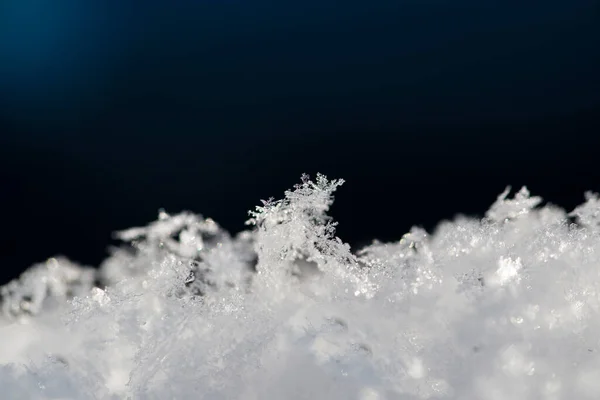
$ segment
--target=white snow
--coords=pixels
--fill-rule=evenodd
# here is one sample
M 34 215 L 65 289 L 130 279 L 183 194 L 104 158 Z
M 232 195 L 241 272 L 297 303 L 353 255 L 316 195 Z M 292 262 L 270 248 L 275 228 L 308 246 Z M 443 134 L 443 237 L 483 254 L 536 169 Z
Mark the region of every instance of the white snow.
M 500 195 L 483 219 L 456 217 L 454 221 L 443 221 L 431 234 L 417 227 L 390 244 L 377 242 L 355 253 L 335 235 L 335 225 L 327 215 L 335 190 L 343 183 L 318 176 L 314 182 L 306 176 L 279 201 L 268 200 L 251 212 L 250 229 L 232 237 L 213 221 L 188 212 L 172 216 L 161 210 L 158 221 L 117 234 L 125 242 L 96 270 L 75 265 L 64 258 L 53 258 L 26 271 L 21 278 L 1 288 L 0 345 L 0 385 L 3 399 L 351 399 L 361 400 L 403 399 L 538 399 L 600 399 L 600 202 L 596 194 L 586 193 L 586 202 L 569 213 L 530 195 L 525 187 L 510 199 L 508 189 Z

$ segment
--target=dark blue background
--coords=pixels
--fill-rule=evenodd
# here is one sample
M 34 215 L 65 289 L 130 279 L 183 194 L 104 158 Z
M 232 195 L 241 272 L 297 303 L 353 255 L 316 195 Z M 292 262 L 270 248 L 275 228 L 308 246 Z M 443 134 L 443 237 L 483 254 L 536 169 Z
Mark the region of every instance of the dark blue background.
M 4 0 L 0 6 L 0 190 L 3 219 L 0 226 L 2 282 L 32 263 L 61 252 L 83 263 L 97 264 L 104 256 L 112 231 L 153 220 L 159 207 L 174 211 L 189 209 L 210 216 L 232 231 L 242 230 L 247 211 L 264 198 L 276 196 L 298 181 L 301 172 L 320 172 L 347 180 L 331 213 L 340 221 L 338 235 L 357 246 L 375 238 L 397 240 L 413 223 L 432 228 L 436 222 L 458 213 L 481 214 L 507 184 L 528 186 L 533 192 L 569 208 L 582 201 L 584 190 L 600 190 L 598 161 L 600 93 L 600 9 L 597 1 L 415 1 L 250 1 L 205 0 L 132 2 Z

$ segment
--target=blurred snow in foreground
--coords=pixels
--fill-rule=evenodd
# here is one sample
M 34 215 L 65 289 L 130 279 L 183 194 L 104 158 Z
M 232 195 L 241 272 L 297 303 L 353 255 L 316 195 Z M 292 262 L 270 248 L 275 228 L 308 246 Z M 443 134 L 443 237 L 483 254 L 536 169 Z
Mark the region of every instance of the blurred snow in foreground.
M 569 214 L 554 206 L 539 207 L 541 200 L 522 189 L 510 200 L 508 190 L 501 194 L 482 220 L 463 217 L 440 224 L 433 235 L 415 227 L 398 242 L 374 244 L 356 253 L 334 235 L 335 225 L 326 214 L 340 181 L 329 181 L 320 174 L 314 183 L 306 177 L 280 201 L 267 200 L 250 215 L 251 230 L 232 237 L 211 220 L 189 213 L 170 215 L 162 211 L 156 223 L 118 233 L 124 243 L 97 269 L 81 268 L 60 257 L 35 266 L 1 290 L 0 345 L 0 386 L 3 399 L 342 399 L 370 400 L 393 399 L 600 399 L 600 200 L 588 192 L 585 203 Z

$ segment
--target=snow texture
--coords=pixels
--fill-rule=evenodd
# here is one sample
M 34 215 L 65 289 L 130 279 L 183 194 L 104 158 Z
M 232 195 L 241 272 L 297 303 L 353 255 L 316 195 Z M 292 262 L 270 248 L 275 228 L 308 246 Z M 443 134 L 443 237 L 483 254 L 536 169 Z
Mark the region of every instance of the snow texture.
M 0 345 L 0 385 L 3 399 L 353 399 L 360 400 L 473 399 L 482 400 L 525 399 L 600 399 L 600 201 L 596 194 L 586 193 L 586 202 L 569 214 L 530 195 L 525 187 L 509 199 L 510 188 L 501 194 L 482 220 L 462 216 L 441 223 L 432 234 L 415 227 L 395 243 L 377 242 L 355 253 L 335 235 L 335 224 L 327 215 L 335 190 L 344 182 L 318 175 L 313 182 L 306 176 L 279 201 L 269 200 L 250 213 L 249 230 L 232 237 L 213 221 L 187 212 L 172 216 L 161 210 L 157 222 L 116 234 L 124 243 L 97 269 L 81 267 L 59 257 L 33 267 L 1 290 Z

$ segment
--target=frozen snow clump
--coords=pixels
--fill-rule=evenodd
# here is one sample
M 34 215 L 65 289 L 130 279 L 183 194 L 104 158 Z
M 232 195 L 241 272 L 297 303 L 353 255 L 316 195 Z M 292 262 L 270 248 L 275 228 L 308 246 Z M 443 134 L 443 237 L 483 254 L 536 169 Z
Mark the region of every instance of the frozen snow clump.
M 600 399 L 600 202 L 596 194 L 586 193 L 586 203 L 569 213 L 531 196 L 525 187 L 509 199 L 509 188 L 500 195 L 482 220 L 462 216 L 440 223 L 433 233 L 416 227 L 393 243 L 376 242 L 356 252 L 335 235 L 335 224 L 327 214 L 337 188 L 344 182 L 318 175 L 314 182 L 307 176 L 280 200 L 267 200 L 250 213 L 249 230 L 232 236 L 213 221 L 188 212 L 171 216 L 162 210 L 156 222 L 116 234 L 123 242 L 98 269 L 80 267 L 63 258 L 53 258 L 26 271 L 19 279 L 1 288 L 0 345 L 0 385 L 3 398 L 18 399 L 403 399 L 542 399 Z

